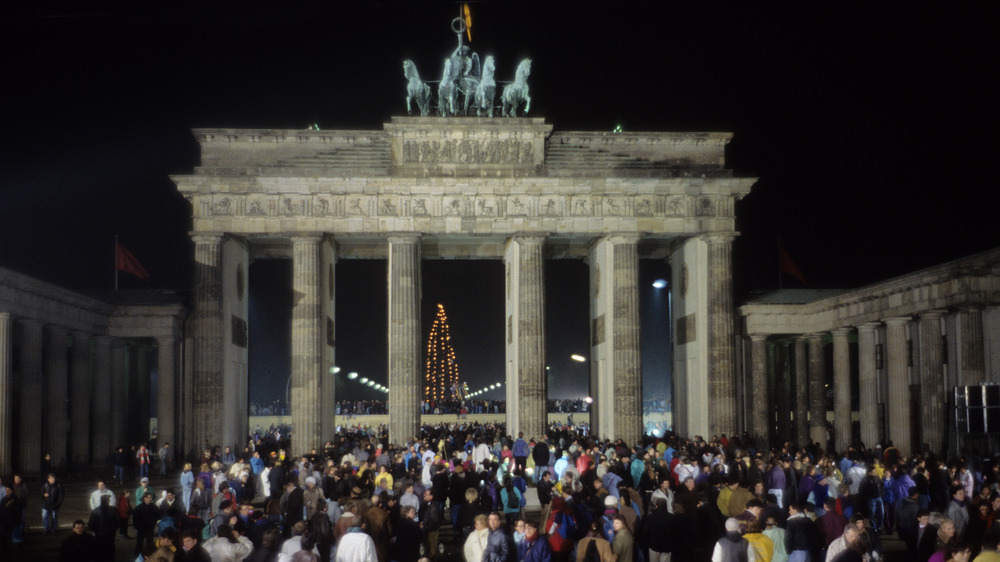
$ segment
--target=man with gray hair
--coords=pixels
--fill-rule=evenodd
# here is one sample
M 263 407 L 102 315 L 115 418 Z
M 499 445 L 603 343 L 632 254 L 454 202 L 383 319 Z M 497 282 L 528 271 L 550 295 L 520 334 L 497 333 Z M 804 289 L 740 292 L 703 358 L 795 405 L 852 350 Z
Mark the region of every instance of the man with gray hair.
M 836 559 L 840 554 L 856 545 L 860 537 L 859 529 L 854 524 L 849 524 L 845 527 L 842 536 L 832 542 L 827 549 L 826 562 L 830 562 Z

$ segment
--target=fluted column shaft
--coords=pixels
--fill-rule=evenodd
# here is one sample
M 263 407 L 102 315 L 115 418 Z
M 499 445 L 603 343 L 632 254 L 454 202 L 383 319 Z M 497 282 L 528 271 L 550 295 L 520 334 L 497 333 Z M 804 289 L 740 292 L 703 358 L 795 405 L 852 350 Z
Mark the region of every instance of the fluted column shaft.
M 757 442 L 759 447 L 764 447 L 771 442 L 771 406 L 769 398 L 768 371 L 767 334 L 752 334 L 750 338 L 751 344 L 751 378 L 753 406 L 752 411 L 752 424 L 751 433 Z
M 707 307 L 708 311 L 708 397 L 713 410 L 709 423 L 710 434 L 734 434 L 737 430 L 737 408 L 735 378 L 735 360 L 731 253 L 733 237 L 726 235 L 710 235 L 703 238 L 707 245 L 708 267 Z
M 824 450 L 827 446 L 826 431 L 827 418 L 826 414 L 825 385 L 825 365 L 823 349 L 823 334 L 811 334 L 808 338 L 808 374 L 810 420 L 809 427 L 810 440 L 814 443 L 819 443 Z
M 195 244 L 195 286 L 194 335 L 194 366 L 192 412 L 189 422 L 193 424 L 194 443 L 187 446 L 199 446 L 206 440 L 211 444 L 220 444 L 223 440 L 223 413 L 219 407 L 224 395 L 223 366 L 223 336 L 226 332 L 222 317 L 222 237 L 217 235 L 197 235 L 192 237 Z
M 791 370 L 791 343 L 786 340 L 773 346 L 773 356 L 771 361 L 774 366 L 774 385 L 777 413 L 777 438 L 780 442 L 792 441 L 792 395 L 794 388 Z
M 43 363 L 42 356 L 44 348 L 43 327 L 42 323 L 34 320 L 18 320 L 21 331 L 20 357 L 22 386 L 20 398 L 19 431 L 19 469 L 25 473 L 36 474 L 40 466 L 42 443 Z
M 975 307 L 970 307 L 958 311 L 959 337 L 959 353 L 960 357 L 958 382 L 958 386 L 978 385 L 986 382 L 985 369 L 985 357 L 983 337 L 982 309 Z
M 547 396 L 547 375 L 545 367 L 545 349 L 544 236 L 516 236 L 508 241 L 504 254 L 505 270 L 509 272 L 507 280 L 505 307 L 510 329 L 506 351 L 506 360 L 511 369 L 508 373 L 507 394 L 513 393 L 513 401 L 508 401 L 507 413 L 508 433 L 515 435 L 521 431 L 527 436 L 538 436 L 544 433 L 547 422 L 546 400 Z
M 599 240 L 590 251 L 591 276 L 593 280 L 592 295 L 592 324 L 595 332 L 592 338 L 592 381 L 594 405 L 591 415 L 592 423 L 596 418 L 595 434 L 603 438 L 622 439 L 630 443 L 638 442 L 642 435 L 642 404 L 641 348 L 638 296 L 638 259 L 636 245 L 638 238 L 634 236 L 612 235 Z
M 67 429 L 68 371 L 68 330 L 60 326 L 48 326 L 46 330 L 47 336 L 47 344 L 45 350 L 45 398 L 43 402 L 46 409 L 44 424 L 45 428 L 47 452 L 51 454 L 52 467 L 61 468 L 66 467 L 67 451 Z
M 859 416 L 861 441 L 868 447 L 873 447 L 878 441 L 880 436 L 878 412 L 877 350 L 876 352 L 877 340 L 876 333 L 880 324 L 875 322 L 858 325 L 859 394 L 860 409 Z
M 13 348 L 13 322 L 11 314 L 7 312 L 0 312 L 0 474 L 11 474 L 13 465 L 12 458 L 12 442 L 11 437 L 14 431 L 12 424 L 13 392 L 13 362 L 12 358 Z
M 851 442 L 852 430 L 851 392 L 850 377 L 850 359 L 849 336 L 852 329 L 846 328 L 840 328 L 832 331 L 833 341 L 834 429 L 834 439 L 836 452 L 846 451 Z
M 157 337 L 158 350 L 157 357 L 157 434 L 160 447 L 165 443 L 171 443 L 171 453 L 177 450 L 175 437 L 176 419 L 176 366 L 175 357 L 176 339 L 172 337 Z
M 941 321 L 945 311 L 929 311 L 920 315 L 919 324 L 920 351 L 921 399 L 921 416 L 922 442 L 929 444 L 931 453 L 942 454 L 945 442 L 945 405 L 947 401 L 944 372 Z
M 111 404 L 113 389 L 111 383 L 111 338 L 107 336 L 99 336 L 95 338 L 94 359 L 94 390 L 92 404 L 92 411 L 93 419 L 99 422 L 91 425 L 91 462 L 98 465 L 104 465 L 108 464 L 112 447 L 110 426 L 111 422 Z
M 70 402 L 70 429 L 71 433 L 70 448 L 70 457 L 72 465 L 76 467 L 88 466 L 90 462 L 91 397 L 94 391 L 90 357 L 90 333 L 82 331 L 73 331 L 72 336 L 73 342 L 71 376 L 72 398 Z
M 912 450 L 910 394 L 907 351 L 907 326 L 911 319 L 906 318 L 894 318 L 886 320 L 887 330 L 887 362 L 888 394 L 886 398 L 889 421 L 889 438 L 902 454 L 909 454 Z
M 126 425 L 127 415 L 129 382 L 128 377 L 128 347 L 123 341 L 114 341 L 111 348 L 111 385 L 110 390 L 112 394 L 110 414 L 112 449 L 120 446 L 128 448 L 128 433 Z
M 796 338 L 794 346 L 795 403 L 795 423 L 796 433 L 795 438 L 797 443 L 804 446 L 810 437 L 808 420 L 809 404 L 808 399 L 809 395 L 808 374 L 807 368 L 808 358 L 805 338 Z
M 420 416 L 420 404 L 422 393 L 420 370 L 420 237 L 415 235 L 388 236 L 389 251 L 388 266 L 388 337 L 389 393 L 388 400 L 390 413 L 389 432 L 390 443 L 401 445 L 411 438 L 419 438 Z
M 297 236 L 292 238 L 293 252 L 293 291 L 295 301 L 292 312 L 291 342 L 292 352 L 291 395 L 291 405 L 293 452 L 304 454 L 314 447 L 322 447 L 321 383 L 323 350 L 322 339 L 323 329 L 322 325 L 320 263 L 321 236 Z
M 323 371 L 320 384 L 321 390 L 320 406 L 321 420 L 321 443 L 334 440 L 336 436 L 335 406 L 336 402 L 336 376 L 331 370 L 335 363 L 336 340 L 335 318 L 335 282 L 336 246 L 332 239 L 326 239 L 320 244 L 321 260 L 321 293 L 320 312 L 323 329 L 321 336 L 321 344 L 323 348 Z

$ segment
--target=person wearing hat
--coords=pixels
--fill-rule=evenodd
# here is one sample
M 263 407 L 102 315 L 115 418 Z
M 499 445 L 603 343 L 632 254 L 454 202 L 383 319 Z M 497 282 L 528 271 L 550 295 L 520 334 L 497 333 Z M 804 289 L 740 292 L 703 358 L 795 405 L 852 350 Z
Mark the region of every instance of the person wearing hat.
M 317 487 L 315 477 L 310 476 L 305 479 L 305 489 L 303 492 L 303 500 L 306 512 L 305 515 L 306 519 L 311 519 L 314 514 L 318 511 L 321 504 L 325 504 L 325 498 L 322 489 Z
M 135 491 L 134 497 L 135 499 L 135 506 L 137 507 L 143 503 L 143 497 L 147 492 L 155 496 L 153 489 L 149 486 L 149 477 L 143 477 L 140 481 L 140 485 Z
M 713 551 L 712 561 L 723 560 L 748 560 L 749 542 L 743 538 L 740 532 L 740 523 L 737 519 L 730 517 L 725 522 L 725 535 L 717 541 Z

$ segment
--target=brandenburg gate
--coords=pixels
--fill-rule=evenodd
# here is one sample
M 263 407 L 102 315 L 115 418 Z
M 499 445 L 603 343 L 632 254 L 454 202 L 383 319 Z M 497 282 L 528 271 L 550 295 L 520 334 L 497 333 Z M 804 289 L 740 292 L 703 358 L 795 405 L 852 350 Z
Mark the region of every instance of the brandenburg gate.
M 293 264 L 291 399 L 294 451 L 301 451 L 334 437 L 334 385 L 327 373 L 335 363 L 335 265 L 340 259 L 379 258 L 388 259 L 388 393 L 390 442 L 400 444 L 419 434 L 422 379 L 420 303 L 422 259 L 503 259 L 505 274 L 507 432 L 538 436 L 546 429 L 546 392 L 544 259 L 585 258 L 590 274 L 592 432 L 598 436 L 637 442 L 642 434 L 638 259 L 668 259 L 672 270 L 674 373 L 674 428 L 683 434 L 729 433 L 743 428 L 738 404 L 731 267 L 736 201 L 748 193 L 755 179 L 734 177 L 724 166 L 729 133 L 666 133 L 556 132 L 540 118 L 395 117 L 380 130 L 303 130 L 195 129 L 202 160 L 192 174 L 171 176 L 192 207 L 196 265 L 193 323 L 193 367 L 186 376 L 193 392 L 184 443 L 241 443 L 247 434 L 247 285 L 250 260 L 255 257 L 291 257 Z

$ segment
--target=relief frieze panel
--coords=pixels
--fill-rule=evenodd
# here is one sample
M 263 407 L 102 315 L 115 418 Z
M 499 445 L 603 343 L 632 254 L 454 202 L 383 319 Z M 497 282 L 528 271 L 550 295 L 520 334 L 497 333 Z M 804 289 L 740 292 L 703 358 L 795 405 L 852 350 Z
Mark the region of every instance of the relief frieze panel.
M 732 215 L 734 205 L 730 197 L 711 195 L 620 195 L 616 196 L 510 195 L 505 196 L 483 195 L 472 196 L 452 195 L 366 195 L 358 194 L 336 195 L 269 195 L 253 194 L 241 195 L 225 194 L 190 198 L 202 217 L 225 217 L 236 216 L 259 217 L 438 217 L 473 217 L 483 219 L 518 218 L 606 217 L 639 218 L 727 217 Z
M 407 140 L 403 142 L 402 159 L 403 164 L 486 164 L 533 165 L 535 161 L 531 142 L 514 139 L 455 139 L 449 138 L 437 140 Z

